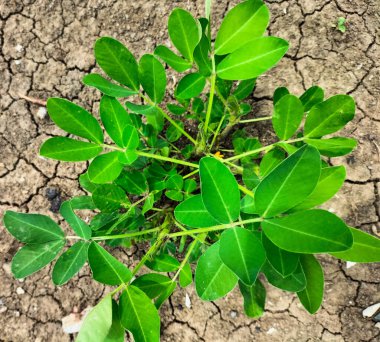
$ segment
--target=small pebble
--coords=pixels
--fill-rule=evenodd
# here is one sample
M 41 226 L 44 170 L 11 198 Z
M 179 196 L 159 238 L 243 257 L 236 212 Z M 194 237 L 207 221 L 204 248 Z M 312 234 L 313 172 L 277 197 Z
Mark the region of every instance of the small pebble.
M 17 44 L 15 48 L 17 52 L 21 52 L 25 49 L 24 48 L 22 45 L 18 44 Z
M 1 306 L 0 309 L 0 314 L 6 312 L 7 311 L 7 307 L 5 306 Z
M 17 287 L 16 292 L 18 295 L 21 295 L 25 293 L 25 292 L 21 287 Z
M 185 301 L 185 306 L 190 309 L 191 307 L 191 301 L 189 296 L 186 292 Z
M 230 314 L 231 318 L 236 318 L 237 316 L 237 312 L 235 311 L 231 311 Z
M 356 262 L 352 262 L 348 261 L 346 264 L 346 268 L 348 269 L 354 266 L 355 264 L 356 266 Z
M 4 263 L 2 267 L 6 274 L 11 275 L 11 267 L 10 263 Z
M 367 317 L 366 318 L 374 316 L 380 308 L 380 303 L 379 303 L 372 305 L 366 308 L 362 313 L 363 317 Z
M 39 108 L 36 114 L 38 118 L 42 120 L 46 118 L 45 117 L 47 116 L 47 109 L 44 107 L 39 107 Z
M 277 330 L 275 328 L 271 327 L 267 332 L 267 334 L 271 335 L 277 332 Z

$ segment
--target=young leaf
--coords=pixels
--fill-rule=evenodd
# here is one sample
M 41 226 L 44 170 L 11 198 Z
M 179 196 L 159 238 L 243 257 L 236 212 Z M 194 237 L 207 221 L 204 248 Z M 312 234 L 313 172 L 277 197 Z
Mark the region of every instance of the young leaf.
M 168 24 L 168 28 L 169 36 L 174 45 L 178 50 L 188 61 L 193 62 L 193 53 L 195 48 L 198 44 L 200 40 L 201 36 L 201 30 L 200 26 L 190 13 L 180 8 L 175 8 L 171 13 L 169 17 Z
M 355 228 L 349 227 L 351 232 L 353 236 L 353 244 L 351 248 L 345 251 L 341 252 L 329 253 L 337 258 L 347 261 L 363 263 L 374 262 L 380 262 L 380 239 L 366 233 Z
M 104 126 L 108 134 L 115 143 L 120 147 L 124 147 L 123 142 L 123 134 L 124 128 L 128 125 L 133 125 L 132 121 L 124 107 L 120 103 L 117 99 L 107 96 L 103 96 L 100 103 L 100 116 Z
M 109 81 L 100 75 L 95 73 L 89 74 L 84 77 L 82 81 L 86 86 L 94 87 L 99 90 L 104 94 L 116 98 L 122 98 L 137 94 L 138 92 L 123 87 L 115 84 Z
M 166 46 L 160 45 L 154 50 L 154 54 L 164 61 L 166 63 L 172 68 L 178 72 L 183 72 L 191 68 L 192 67 L 192 63 L 188 61 L 177 55 L 168 48 Z
M 255 202 L 256 208 L 259 214 L 264 217 L 270 217 L 286 211 L 306 199 L 314 189 L 319 179 L 321 167 L 320 155 L 316 149 L 310 146 L 305 145 L 296 152 L 291 155 L 269 173 L 257 188 L 255 195 Z
M 39 214 L 19 213 L 11 211 L 6 211 L 3 220 L 5 226 L 9 233 L 13 235 L 18 240 L 25 243 L 30 243 L 37 244 L 57 240 L 61 240 L 64 238 L 64 234 L 62 230 L 50 217 Z
M 336 95 L 312 107 L 306 119 L 304 130 L 305 137 L 312 138 L 318 138 L 328 134 L 333 133 L 339 130 L 352 120 L 355 114 L 355 102 L 351 96 L 345 95 Z
M 228 80 L 243 80 L 255 78 L 262 74 L 274 66 L 285 54 L 289 46 L 288 42 L 280 38 L 274 37 L 262 37 L 251 41 L 233 52 L 225 58 L 218 64 L 217 71 L 218 77 Z
M 130 51 L 120 42 L 110 37 L 102 37 L 96 41 L 94 51 L 95 49 L 95 57 L 97 62 L 109 77 L 124 85 L 138 92 L 139 88 L 138 66 L 134 57 Z
M 269 173 L 278 165 L 285 159 L 285 154 L 283 150 L 276 148 L 275 148 L 266 153 L 262 159 L 260 163 L 260 177 L 264 177 Z
M 184 267 L 181 270 L 179 276 L 179 283 L 182 288 L 184 288 L 188 286 L 192 283 L 193 280 L 191 267 L 189 263 L 186 263 Z
M 194 59 L 198 66 L 199 71 L 203 76 L 207 77 L 211 75 L 212 71 L 212 65 L 211 60 L 209 57 L 210 46 L 210 42 L 208 38 L 204 35 L 203 35 L 199 43 L 196 47 L 194 51 Z
M 199 259 L 195 274 L 195 284 L 197 293 L 200 298 L 207 301 L 211 301 L 223 297 L 228 293 L 236 286 L 238 279 L 236 275 L 223 263 L 219 255 L 219 242 L 216 242 L 206 250 L 206 251 Z
M 99 144 L 103 144 L 103 132 L 98 122 L 91 114 L 81 107 L 67 100 L 59 98 L 49 98 L 47 102 L 47 109 L 50 117 L 57 126 L 67 132 L 89 140 Z
M 63 202 L 60 208 L 60 213 L 77 235 L 82 238 L 88 240 L 91 238 L 92 232 L 90 227 L 74 213 L 74 209 L 70 200 Z
M 135 342 L 159 342 L 160 336 L 160 318 L 157 309 L 152 303 L 150 298 L 140 289 L 130 284 L 123 292 L 120 298 L 119 304 L 120 320 L 123 327 L 132 333 Z
M 94 307 L 86 317 L 83 323 L 77 338 L 76 337 L 76 342 L 102 341 L 106 341 L 105 340 L 109 332 L 112 325 L 113 318 L 112 301 L 112 295 L 107 295 Z
M 173 176 L 170 176 L 166 182 L 166 187 L 169 189 L 178 190 L 182 190 L 184 181 L 182 176 L 178 174 L 174 174 Z
M 262 228 L 266 236 L 277 246 L 289 252 L 302 253 L 324 253 L 342 251 L 349 249 L 352 245 L 353 239 L 351 232 L 343 221 L 335 215 L 327 211 L 317 209 L 294 213 L 280 218 L 267 219 L 262 222 Z
M 38 243 L 28 244 L 22 247 L 14 256 L 12 260 L 11 270 L 15 278 L 20 279 L 30 275 L 36 272 L 44 267 L 52 261 L 58 254 L 65 245 L 65 240 L 61 239 L 62 240 L 56 240 L 43 243 Z
M 204 205 L 201 195 L 196 195 L 180 203 L 175 209 L 174 214 L 176 219 L 181 223 L 192 228 L 200 228 L 214 226 L 220 224 L 207 210 Z
M 120 205 L 130 203 L 123 189 L 118 186 L 114 184 L 103 184 L 98 186 L 93 193 L 92 197 L 95 204 L 97 208 L 104 212 L 108 213 L 113 212 L 119 209 L 122 206 Z
M 175 92 L 175 96 L 179 99 L 189 99 L 198 96 L 203 90 L 206 84 L 206 79 L 201 74 L 197 73 L 190 73 L 182 78 L 178 84 L 178 85 Z
M 317 259 L 312 255 L 301 255 L 300 261 L 301 263 L 302 269 L 306 277 L 307 284 L 304 290 L 297 293 L 299 299 L 307 311 L 311 314 L 313 314 L 317 312 L 322 303 L 323 298 L 324 286 L 324 277 L 322 268 Z
M 242 178 L 244 183 L 248 188 L 252 189 L 256 187 L 260 182 L 260 180 L 258 176 L 255 171 L 255 165 L 251 163 L 252 164 L 245 164 L 243 168 L 243 173 Z
M 249 286 L 245 285 L 243 282 L 239 281 L 239 289 L 243 296 L 244 300 L 244 308 L 245 314 L 249 317 L 253 318 L 257 318 L 261 317 L 264 313 L 266 296 L 266 290 L 264 286 L 258 278 L 253 285 Z
M 305 143 L 315 147 L 319 150 L 320 154 L 329 157 L 334 157 L 346 155 L 356 148 L 357 144 L 357 140 L 356 139 L 340 137 L 335 137 L 328 139 L 305 139 Z
M 274 269 L 272 265 L 268 261 L 263 265 L 262 271 L 270 284 L 276 287 L 285 291 L 294 292 L 302 291 L 306 286 L 306 279 L 301 266 L 299 262 L 299 264 L 295 271 L 288 276 L 284 277 Z
M 322 168 L 320 177 L 318 182 L 315 188 L 312 192 L 306 199 L 296 206 L 289 211 L 291 212 L 309 209 L 315 207 L 324 203 L 335 195 L 339 190 L 343 184 L 346 176 L 346 171 L 344 166 L 338 166 L 334 167 L 330 167 Z
M 267 238 L 265 234 L 262 234 L 262 242 L 265 249 L 268 261 L 274 269 L 278 272 L 284 277 L 288 276 L 295 271 L 299 264 L 299 255 L 295 253 L 288 252 L 280 248 L 275 245 Z
M 154 103 L 160 103 L 163 99 L 165 94 L 166 82 L 167 84 L 165 70 L 161 63 L 151 54 L 146 54 L 141 57 L 139 64 L 139 78 L 142 86 L 144 90 L 150 98 Z
M 96 144 L 92 143 L 75 140 L 70 138 L 62 137 L 54 137 L 50 138 L 43 143 L 40 149 L 40 155 L 47 158 L 64 161 L 69 161 L 73 162 L 80 161 L 85 161 L 93 158 L 97 156 L 102 151 L 102 147 Z
M 100 184 L 106 183 L 115 180 L 119 175 L 123 169 L 123 165 L 119 161 L 119 156 L 120 152 L 114 151 L 96 157 L 91 163 L 87 171 L 90 179 L 93 183 Z
M 304 108 L 301 101 L 295 96 L 290 94 L 284 96 L 275 104 L 272 119 L 272 124 L 277 136 L 282 140 L 286 140 L 293 136 L 299 127 L 301 123 L 304 113 Z
M 219 253 L 222 262 L 234 272 L 244 284 L 250 286 L 254 284 L 256 280 L 261 267 L 264 263 L 266 259 L 265 251 L 260 240 L 251 232 L 243 228 L 238 227 L 225 230 L 221 235 Z
M 240 82 L 239 83 L 233 94 L 237 100 L 243 100 L 249 96 L 252 93 L 256 83 L 256 79 L 254 78 L 252 79 L 250 79 L 244 80 Z
M 56 285 L 63 285 L 75 275 L 83 266 L 87 260 L 87 253 L 89 244 L 84 241 L 78 241 L 59 257 L 53 268 L 52 277 L 53 283 Z
M 137 287 L 145 293 L 149 298 L 153 299 L 157 297 L 164 292 L 167 287 L 173 282 L 169 277 L 159 274 L 152 273 L 148 273 L 141 276 L 134 280 L 132 283 L 133 286 Z
M 116 179 L 115 183 L 125 190 L 128 193 L 136 195 L 140 195 L 147 191 L 148 187 L 147 185 L 147 181 L 145 176 L 144 173 L 134 170 L 130 170 L 126 171 L 123 171 L 120 176 Z
M 275 89 L 273 96 L 273 104 L 276 105 L 279 100 L 283 97 L 291 93 L 289 91 L 286 87 L 279 87 Z
M 95 242 L 92 242 L 89 247 L 88 252 L 88 260 L 93 274 L 93 278 L 97 281 L 104 284 L 111 285 L 117 285 L 128 282 L 132 278 L 132 274 L 130 270 L 122 263 L 115 258 L 104 249 L 100 245 Z
M 131 125 L 127 125 L 124 129 L 122 134 L 123 144 L 126 150 L 134 150 L 138 147 L 140 142 L 138 133 L 135 127 Z
M 245 1 L 239 4 L 229 11 L 223 20 L 217 35 L 215 43 L 215 54 L 220 55 L 224 55 L 234 51 L 256 38 L 261 36 L 265 31 L 268 25 L 270 16 L 269 11 L 265 4 L 260 0 L 255 0 L 253 1 Z
M 170 255 L 169 254 L 161 253 L 163 254 L 156 255 L 153 259 L 146 262 L 146 266 L 151 269 L 158 272 L 170 272 L 175 271 L 179 268 L 180 264 L 178 260 Z
M 240 211 L 240 194 L 237 181 L 229 169 L 223 163 L 212 157 L 205 157 L 200 160 L 200 166 L 199 170 L 201 182 L 201 194 L 204 205 L 208 212 L 217 220 L 221 223 L 230 223 L 234 221 L 238 218 Z
M 300 97 L 300 99 L 304 107 L 304 111 L 307 112 L 315 105 L 323 101 L 324 97 L 324 90 L 321 88 L 317 86 L 312 86 L 303 93 Z

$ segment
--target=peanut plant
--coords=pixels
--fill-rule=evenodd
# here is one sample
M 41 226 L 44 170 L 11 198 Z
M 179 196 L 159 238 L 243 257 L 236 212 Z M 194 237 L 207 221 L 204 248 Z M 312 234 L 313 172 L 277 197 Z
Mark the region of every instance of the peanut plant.
M 320 307 L 323 299 L 324 279 L 323 270 L 315 254 L 329 254 L 340 259 L 355 262 L 380 262 L 380 240 L 352 227 L 331 212 L 317 208 L 336 194 L 344 182 L 346 174 L 344 166 L 330 166 L 329 158 L 349 154 L 357 145 L 353 138 L 329 136 L 341 129 L 355 116 L 355 101 L 348 95 L 336 95 L 326 99 L 322 88 L 314 85 L 299 96 L 291 94 L 286 87 L 277 88 L 273 96 L 273 115 L 245 119 L 252 111 L 250 98 L 258 77 L 276 65 L 287 52 L 289 45 L 284 39 L 264 35 L 269 21 L 269 10 L 261 0 L 249 0 L 240 3 L 227 13 L 215 37 L 211 36 L 211 1 L 206 1 L 205 17 L 196 19 L 187 11 L 177 8 L 169 15 L 168 32 L 175 52 L 164 45 L 157 46 L 152 54 L 145 54 L 138 61 L 122 43 L 110 37 L 97 39 L 94 50 L 97 63 L 107 77 L 94 73 L 84 76 L 83 83 L 101 91 L 100 121 L 83 108 L 65 99 L 49 98 L 47 107 L 50 119 L 68 135 L 45 140 L 40 150 L 41 156 L 67 162 L 90 161 L 88 170 L 78 178 L 88 195 L 75 197 L 62 203 L 60 213 L 73 231 L 67 236 L 59 225 L 45 215 L 7 211 L 4 216 L 4 223 L 9 233 L 25 245 L 15 255 L 12 262 L 12 272 L 16 278 L 25 278 L 57 259 L 51 272 L 54 284 L 60 286 L 70 281 L 88 261 L 95 281 L 115 287 L 85 318 L 76 341 L 124 341 L 126 329 L 136 341 L 154 342 L 160 339 L 159 309 L 178 286 L 187 287 L 194 281 L 197 294 L 204 301 L 218 300 L 238 286 L 242 295 L 245 314 L 253 319 L 262 316 L 265 310 L 265 281 L 277 288 L 295 293 L 306 310 L 313 315 Z M 258 138 L 249 136 L 243 126 L 270 119 L 278 140 L 264 147 Z M 111 254 L 113 247 L 129 248 L 137 244 L 145 253 L 132 270 Z M 173 97 L 166 95 L 167 79 L 165 65 L 179 73 L 185 73 L 176 85 Z M 93 213 L 89 222 L 81 219 L 81 209 Z M 189 124 L 197 126 L 197 135 L 189 133 Z

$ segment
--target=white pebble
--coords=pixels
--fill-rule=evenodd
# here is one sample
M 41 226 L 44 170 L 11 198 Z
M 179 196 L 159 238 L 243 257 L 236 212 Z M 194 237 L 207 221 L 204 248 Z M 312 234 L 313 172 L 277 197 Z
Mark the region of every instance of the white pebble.
M 271 335 L 277 332 L 277 329 L 276 329 L 272 327 L 267 331 L 267 334 Z
M 356 262 L 352 262 L 348 261 L 346 264 L 346 268 L 348 269 L 352 267 L 357 264 Z
M 17 287 L 16 292 L 18 295 L 21 295 L 25 293 L 25 292 L 21 287 Z
M 380 308 L 380 303 L 376 303 L 378 304 L 374 304 L 366 308 L 362 313 L 363 317 L 372 317 Z
M 45 107 L 39 107 L 39 108 L 36 115 L 37 115 L 38 118 L 43 119 L 46 117 L 47 113 L 47 111 Z
M 191 307 L 191 301 L 189 296 L 186 292 L 185 301 L 185 306 L 190 309 Z
M 15 48 L 17 52 L 21 52 L 25 49 L 24 48 L 22 45 L 18 44 L 17 44 Z
M 236 318 L 237 316 L 237 312 L 235 311 L 231 311 L 230 314 L 231 318 Z
M 7 311 L 7 307 L 6 306 L 2 306 L 1 308 L 0 306 L 0 314 L 6 312 Z

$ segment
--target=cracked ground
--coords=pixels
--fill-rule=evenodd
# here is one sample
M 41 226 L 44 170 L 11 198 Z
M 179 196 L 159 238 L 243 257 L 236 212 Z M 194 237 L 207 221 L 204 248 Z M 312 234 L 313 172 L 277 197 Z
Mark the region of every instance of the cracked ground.
M 81 78 L 96 68 L 91 46 L 98 37 L 106 35 L 115 37 L 127 45 L 138 57 L 153 50 L 157 43 L 168 43 L 166 21 L 171 9 L 177 4 L 200 16 L 203 11 L 203 1 L 123 0 L 0 0 L 0 216 L 8 209 L 26 212 L 39 212 L 61 221 L 57 210 L 61 201 L 83 193 L 78 184 L 78 175 L 86 169 L 86 163 L 62 163 L 38 157 L 38 147 L 48 136 L 64 134 L 44 114 L 43 107 L 23 100 L 23 95 L 44 100 L 52 96 L 66 97 L 97 113 L 99 93 L 82 85 Z M 330 160 L 333 165 L 344 164 L 347 169 L 347 180 L 338 195 L 324 206 L 345 219 L 347 223 L 370 233 L 379 231 L 380 147 L 379 99 L 380 95 L 380 0 L 313 0 L 279 1 L 267 1 L 272 13 L 269 33 L 289 40 L 291 44 L 289 52 L 276 68 L 260 78 L 253 100 L 256 114 L 271 115 L 271 96 L 276 86 L 286 86 L 297 95 L 315 83 L 325 88 L 328 96 L 338 93 L 349 93 L 357 102 L 357 116 L 345 129 L 344 134 L 358 139 L 360 145 L 351 155 Z M 326 282 L 323 307 L 316 315 L 310 316 L 300 306 L 294 295 L 269 288 L 265 317 L 258 320 L 247 319 L 242 312 L 242 301 L 236 290 L 214 304 L 198 300 L 193 287 L 177 291 L 162 309 L 162 341 L 363 341 L 380 341 L 380 330 L 373 321 L 362 318 L 362 309 L 380 301 L 380 265 L 371 264 L 350 266 L 331 258 L 320 258 L 324 266 Z M 59 288 L 52 285 L 49 267 L 22 281 L 14 280 L 10 273 L 10 260 L 20 245 L 1 226 L 0 249 L 2 261 L 0 271 L 0 341 L 71 341 L 74 337 L 64 333 L 61 324 L 62 317 L 95 304 L 108 289 L 92 281 L 86 267 L 65 286 Z M 216 1 L 214 16 L 217 23 L 236 1 Z M 116 256 L 133 264 L 141 251 L 132 250 L 116 250 Z M 259 123 L 251 129 L 252 134 L 265 133 L 265 139 L 273 139 L 270 124 Z M 338 17 L 346 18 L 347 30 L 344 34 L 335 28 Z M 186 292 L 191 299 L 191 309 L 185 305 Z

